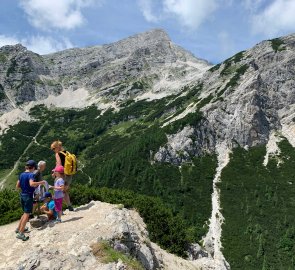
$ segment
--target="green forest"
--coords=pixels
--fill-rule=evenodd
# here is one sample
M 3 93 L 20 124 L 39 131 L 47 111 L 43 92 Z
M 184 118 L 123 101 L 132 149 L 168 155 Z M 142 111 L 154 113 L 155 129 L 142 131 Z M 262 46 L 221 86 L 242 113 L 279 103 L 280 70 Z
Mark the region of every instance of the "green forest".
M 220 184 L 221 192 L 221 205 L 225 219 L 225 223 L 222 229 L 222 241 L 224 249 L 224 254 L 231 266 L 231 269 L 247 269 L 278 270 L 276 269 L 288 270 L 295 269 L 295 192 L 295 152 L 293 147 L 284 139 L 279 145 L 281 152 L 280 157 L 270 159 L 268 166 L 264 167 L 263 162 L 266 151 L 265 146 L 254 147 L 247 151 L 242 148 L 238 148 L 234 149 L 230 162 L 227 167 L 223 170 Z M 279 158 L 282 163 L 277 164 Z

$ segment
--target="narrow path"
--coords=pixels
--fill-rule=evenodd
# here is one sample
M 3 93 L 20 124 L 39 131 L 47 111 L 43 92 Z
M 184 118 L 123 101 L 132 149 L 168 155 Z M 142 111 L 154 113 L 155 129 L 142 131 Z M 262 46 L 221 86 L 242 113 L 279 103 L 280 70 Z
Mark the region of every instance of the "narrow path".
M 218 160 L 218 164 L 213 182 L 212 207 L 212 212 L 210 220 L 209 229 L 208 233 L 204 239 L 204 244 L 206 248 L 210 251 L 212 256 L 214 260 L 215 268 L 217 270 L 226 270 L 231 269 L 229 265 L 226 261 L 223 255 L 221 250 L 222 246 L 221 239 L 222 228 L 221 227 L 224 221 L 224 218 L 221 213 L 220 200 L 220 190 L 217 186 L 217 183 L 220 182 L 221 173 L 223 169 L 228 163 L 230 159 L 229 157 L 230 151 L 227 146 L 225 142 L 217 145 L 216 148 L 217 156 Z
M 79 160 L 78 161 L 78 170 L 79 170 L 88 177 L 89 181 L 88 182 L 89 185 L 92 185 L 93 181 L 92 177 L 86 173 L 85 173 L 83 169 L 84 169 L 85 166 L 86 165 Z
M 7 180 L 16 170 L 17 169 L 21 159 L 27 152 L 32 145 L 36 142 L 36 139 L 44 127 L 45 125 L 44 123 L 37 132 L 35 136 L 33 137 L 31 142 L 28 145 L 24 151 L 15 163 L 13 168 L 3 179 L 0 183 L 0 189 L 1 191 L 4 187 L 4 185 Z

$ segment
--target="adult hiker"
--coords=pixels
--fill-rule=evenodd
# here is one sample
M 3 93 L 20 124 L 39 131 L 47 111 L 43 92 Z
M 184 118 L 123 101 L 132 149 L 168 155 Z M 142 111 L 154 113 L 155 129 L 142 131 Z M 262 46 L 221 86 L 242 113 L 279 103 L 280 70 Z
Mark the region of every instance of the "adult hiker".
M 49 221 L 54 220 L 56 220 L 58 216 L 56 211 L 55 208 L 55 203 L 53 199 L 52 198 L 52 194 L 49 192 L 45 192 L 44 197 L 42 198 L 44 202 L 44 204 L 41 208 L 41 212 L 47 215 Z
M 16 188 L 21 190 L 21 196 L 20 194 L 22 208 L 24 213 L 23 214 L 19 222 L 19 224 L 15 232 L 17 233 L 16 237 L 21 240 L 25 241 L 29 239 L 29 236 L 24 235 L 24 232 L 29 230 L 26 228 L 27 221 L 28 223 L 30 213 L 32 213 L 33 205 L 33 196 L 35 189 L 38 185 L 40 185 L 44 184 L 44 181 L 35 182 L 34 170 L 37 168 L 36 162 L 34 160 L 30 160 L 26 162 L 25 171 L 26 172 L 21 173 L 19 179 L 16 184 Z
M 71 203 L 69 193 L 70 186 L 72 182 L 73 176 L 76 173 L 77 169 L 77 161 L 75 156 L 64 149 L 61 141 L 57 140 L 58 141 L 54 141 L 51 145 L 51 150 L 55 151 L 56 165 L 57 166 L 63 166 L 64 168 L 64 179 L 65 183 L 64 192 L 64 199 L 68 207 L 69 211 L 74 211 L 74 210 Z
M 38 215 L 40 212 L 40 202 L 42 197 L 44 197 L 45 191 L 46 193 L 49 189 L 49 186 L 47 181 L 45 181 L 44 185 L 39 185 L 35 190 L 34 194 L 33 207 L 33 211 L 31 215 L 30 214 L 30 218 L 34 218 L 34 214 L 38 206 Z M 42 174 L 46 168 L 46 162 L 42 160 L 38 162 L 38 166 L 36 170 L 34 172 L 35 180 L 36 182 L 40 182 L 43 180 L 43 176 Z

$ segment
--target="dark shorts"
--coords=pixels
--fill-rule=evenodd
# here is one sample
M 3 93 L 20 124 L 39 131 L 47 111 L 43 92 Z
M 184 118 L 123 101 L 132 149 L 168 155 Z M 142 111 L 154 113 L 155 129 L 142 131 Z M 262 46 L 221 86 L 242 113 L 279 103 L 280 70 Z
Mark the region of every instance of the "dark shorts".
M 33 207 L 33 197 L 31 195 L 27 194 L 21 194 L 21 202 L 22 208 L 24 213 L 32 213 Z

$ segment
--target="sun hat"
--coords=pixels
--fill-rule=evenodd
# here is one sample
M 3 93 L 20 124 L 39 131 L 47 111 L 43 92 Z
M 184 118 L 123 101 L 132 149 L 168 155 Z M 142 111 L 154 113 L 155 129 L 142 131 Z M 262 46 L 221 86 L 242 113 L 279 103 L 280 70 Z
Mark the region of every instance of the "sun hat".
M 63 173 L 64 173 L 64 167 L 60 165 L 59 165 L 55 167 L 54 172 Z

